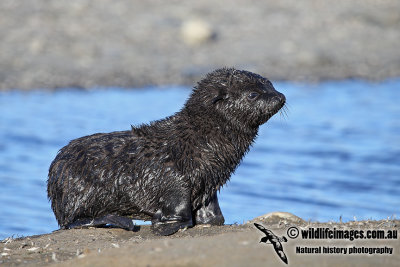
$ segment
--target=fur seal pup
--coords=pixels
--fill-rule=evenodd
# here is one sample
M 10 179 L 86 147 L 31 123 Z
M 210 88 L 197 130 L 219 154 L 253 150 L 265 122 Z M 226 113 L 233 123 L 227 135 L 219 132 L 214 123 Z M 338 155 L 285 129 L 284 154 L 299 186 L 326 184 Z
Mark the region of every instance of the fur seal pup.
M 75 139 L 60 150 L 50 167 L 47 185 L 47 192 L 56 218 L 60 226 L 65 229 L 77 227 L 110 225 L 132 230 L 133 226 L 132 219 L 151 220 L 153 232 L 163 235 L 170 235 L 182 228 L 200 224 L 222 225 L 224 221 L 219 205 L 216 193 L 228 180 L 255 139 L 260 125 L 266 122 L 285 105 L 285 96 L 276 91 L 269 80 L 251 72 L 227 68 L 222 68 L 210 73 L 197 84 L 183 108 L 172 116 L 124 131 L 108 133 L 100 133 Z

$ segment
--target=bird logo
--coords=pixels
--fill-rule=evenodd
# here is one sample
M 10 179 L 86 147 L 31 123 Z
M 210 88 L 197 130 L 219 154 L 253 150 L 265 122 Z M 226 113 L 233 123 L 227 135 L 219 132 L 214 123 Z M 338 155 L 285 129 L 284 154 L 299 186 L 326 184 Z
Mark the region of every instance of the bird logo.
M 281 242 L 287 242 L 287 240 L 285 236 L 279 237 L 275 235 L 272 231 L 259 224 L 255 223 L 254 224 L 255 226 L 267 236 L 261 238 L 260 243 L 262 242 L 268 244 L 272 244 L 276 252 L 282 261 L 288 264 L 288 260 L 283 250 L 283 246 L 282 246 Z

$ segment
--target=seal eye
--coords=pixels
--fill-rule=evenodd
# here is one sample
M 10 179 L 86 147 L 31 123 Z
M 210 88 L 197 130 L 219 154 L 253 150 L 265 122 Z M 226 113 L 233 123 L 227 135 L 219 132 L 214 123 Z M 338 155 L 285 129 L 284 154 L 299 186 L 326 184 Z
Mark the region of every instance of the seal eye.
M 256 92 L 252 92 L 248 94 L 247 98 L 250 100 L 255 100 L 259 95 L 260 94 Z

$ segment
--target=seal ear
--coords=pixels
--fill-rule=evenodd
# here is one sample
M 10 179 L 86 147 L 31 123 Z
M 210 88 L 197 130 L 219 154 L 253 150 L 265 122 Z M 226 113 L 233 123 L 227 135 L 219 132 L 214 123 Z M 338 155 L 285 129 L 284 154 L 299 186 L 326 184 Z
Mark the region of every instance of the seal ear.
M 229 76 L 227 83 L 226 85 L 226 82 L 220 84 L 224 87 L 223 88 L 219 88 L 218 94 L 212 101 L 213 105 L 214 104 L 222 100 L 225 100 L 229 98 L 228 95 L 228 91 L 232 86 L 232 81 L 234 78 L 235 72 L 238 70 L 233 69 L 232 73 L 228 74 Z
M 228 97 L 227 93 L 224 91 L 220 90 L 219 92 L 218 90 L 218 95 L 212 99 L 212 104 L 215 104 L 220 101 L 223 100 L 227 99 Z
M 217 102 L 219 101 L 225 99 L 221 96 L 220 95 L 216 96 L 214 99 L 213 97 L 212 104 L 218 103 Z

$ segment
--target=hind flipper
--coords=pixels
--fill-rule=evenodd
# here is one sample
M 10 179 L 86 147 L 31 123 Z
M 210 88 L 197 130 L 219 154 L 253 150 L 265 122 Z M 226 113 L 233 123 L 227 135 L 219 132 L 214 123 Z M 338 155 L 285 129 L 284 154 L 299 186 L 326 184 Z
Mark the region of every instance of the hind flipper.
M 135 227 L 132 220 L 126 217 L 115 215 L 110 214 L 102 217 L 91 219 L 92 218 L 87 218 L 79 219 L 71 223 L 64 227 L 66 229 L 78 228 L 99 227 L 103 227 L 108 225 L 128 230 L 133 231 Z

